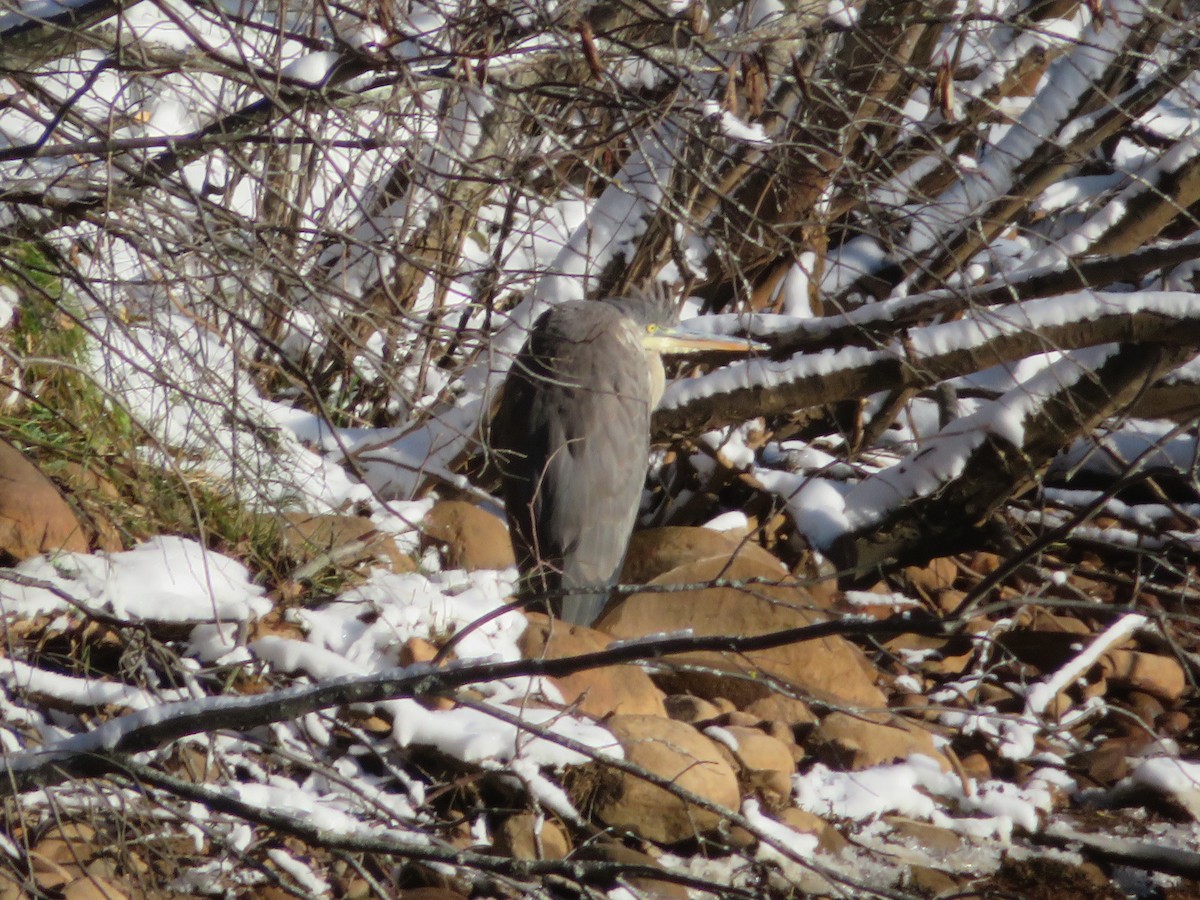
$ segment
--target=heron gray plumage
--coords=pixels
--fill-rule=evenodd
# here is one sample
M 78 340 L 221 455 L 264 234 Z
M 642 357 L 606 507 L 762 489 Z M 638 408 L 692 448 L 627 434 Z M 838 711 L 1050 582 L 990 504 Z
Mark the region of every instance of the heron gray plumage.
M 648 462 L 651 414 L 665 387 L 662 353 L 749 349 L 749 341 L 683 333 L 674 326 L 673 310 L 663 298 L 649 296 L 563 303 L 538 318 L 508 377 L 489 440 L 502 475 L 507 516 L 521 576 L 517 594 L 530 599 L 548 595 L 557 611 L 556 595 L 562 594 L 561 615 L 568 622 L 589 625 L 598 617 L 618 577 L 638 511 Z

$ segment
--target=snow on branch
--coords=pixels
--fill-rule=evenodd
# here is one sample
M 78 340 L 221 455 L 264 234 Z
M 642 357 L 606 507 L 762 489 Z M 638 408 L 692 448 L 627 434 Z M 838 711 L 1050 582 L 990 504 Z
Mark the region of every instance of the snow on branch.
M 1034 484 L 1051 460 L 1062 448 L 1106 418 L 1122 412 L 1150 383 L 1195 354 L 1194 348 L 1141 343 L 1095 348 L 1068 355 L 973 414 L 951 423 L 919 450 L 848 490 L 840 517 L 846 532 L 827 541 L 829 552 L 842 567 L 866 576 L 882 565 L 929 553 L 934 546 L 943 555 L 981 523 L 1002 503 Z
M 473 684 L 533 676 L 559 677 L 591 669 L 697 651 L 749 652 L 837 635 L 943 632 L 947 623 L 899 618 L 893 621 L 830 621 L 749 637 L 725 636 L 653 636 L 645 639 L 618 642 L 601 651 L 574 656 L 507 661 L 477 660 L 450 663 L 441 668 L 424 663 L 368 675 L 329 678 L 313 685 L 299 685 L 259 695 L 234 695 L 177 701 L 139 709 L 104 722 L 91 731 L 67 737 L 38 749 L 6 756 L 7 775 L 18 790 L 62 782 L 73 775 L 108 771 L 97 754 L 146 752 L 192 734 L 247 730 L 274 722 L 293 721 L 315 711 L 350 704 L 373 704 L 397 699 L 441 696 Z M 78 693 L 73 686 L 67 695 L 73 697 Z M 43 689 L 57 684 L 43 681 Z
M 653 420 L 657 436 L 695 433 L 757 416 L 780 414 L 900 387 L 924 388 L 951 378 L 1048 351 L 1076 349 L 1114 342 L 1140 341 L 1175 345 L 1193 343 L 1200 337 L 1200 307 L 1191 293 L 1142 291 L 1126 293 L 1084 291 L 993 308 L 969 311 L 960 320 L 911 329 L 877 349 L 854 347 L 799 354 L 783 360 L 757 359 L 736 363 L 711 374 L 670 385 Z

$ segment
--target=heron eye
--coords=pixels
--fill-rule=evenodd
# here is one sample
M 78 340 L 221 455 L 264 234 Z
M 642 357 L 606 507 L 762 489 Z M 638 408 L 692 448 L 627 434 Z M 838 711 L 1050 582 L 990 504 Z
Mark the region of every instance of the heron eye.
M 658 330 L 659 326 L 656 324 L 648 324 L 646 327 L 647 333 L 653 334 Z

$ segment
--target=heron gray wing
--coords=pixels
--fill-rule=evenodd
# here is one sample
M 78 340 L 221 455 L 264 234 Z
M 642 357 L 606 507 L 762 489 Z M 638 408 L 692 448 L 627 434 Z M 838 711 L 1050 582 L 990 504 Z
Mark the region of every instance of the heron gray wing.
M 636 516 L 645 476 L 648 452 L 649 410 L 647 400 L 611 382 L 599 388 L 583 388 L 574 398 L 574 409 L 583 409 L 596 425 L 581 436 L 563 432 L 560 444 L 546 462 L 547 478 L 540 498 L 538 533 L 561 535 L 562 588 L 570 589 L 612 585 L 617 581 Z M 590 624 L 599 616 L 608 592 L 571 594 L 563 600 L 563 618 L 571 623 Z
M 637 330 L 620 312 L 601 304 L 567 304 L 543 316 L 514 365 L 492 433 L 506 481 L 506 507 L 527 595 L 547 590 L 612 584 L 619 573 L 641 494 L 649 445 L 650 390 L 645 357 Z M 563 616 L 570 621 L 591 624 L 604 604 L 604 593 L 568 597 L 563 604 Z

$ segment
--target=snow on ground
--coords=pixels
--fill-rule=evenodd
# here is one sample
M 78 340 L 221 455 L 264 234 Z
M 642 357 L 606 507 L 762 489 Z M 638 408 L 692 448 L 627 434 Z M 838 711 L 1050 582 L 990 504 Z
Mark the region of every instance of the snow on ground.
M 395 428 L 333 427 L 319 414 L 292 405 L 295 392 L 264 398 L 255 386 L 256 328 L 229 312 L 242 300 L 298 299 L 278 338 L 283 357 L 298 365 L 323 351 L 330 322 L 398 268 L 392 249 L 419 232 L 465 159 L 485 145 L 497 95 L 481 78 L 453 95 L 436 86 L 415 100 L 400 91 L 311 128 L 378 142 L 368 153 L 330 146 L 314 163 L 294 258 L 319 246 L 318 260 L 281 290 L 254 228 L 265 212 L 245 173 L 220 152 L 185 168 L 181 184 L 195 197 L 159 196 L 163 209 L 121 220 L 112 237 L 86 223 L 55 235 L 95 285 L 79 318 L 97 336 L 83 365 L 149 437 L 141 451 L 149 461 L 213 479 L 252 509 L 361 512 L 411 550 L 428 501 L 403 502 L 433 477 L 472 491 L 455 467 L 527 327 L 545 305 L 581 297 L 606 270 L 632 257 L 675 177 L 685 135 L 669 117 L 643 128 L 594 196 L 573 182 L 545 201 L 487 202 L 441 299 L 427 283 L 415 291 L 400 323 L 372 324 L 331 396 L 375 378 L 389 383 Z M 207 692 L 218 675 L 262 678 L 270 688 L 389 673 L 411 642 L 444 638 L 499 609 L 511 593 L 512 573 L 374 572 L 361 584 L 288 609 L 282 623 L 263 624 L 277 606 L 241 563 L 184 538 L 164 534 L 124 552 L 38 556 L 0 578 L 0 613 L 8 622 L 48 619 L 48 631 L 66 630 L 82 616 L 179 627 L 179 685 L 142 664 L 127 684 L 33 666 L 14 655 L 0 657 L 0 743 L 13 770 L 34 765 L 46 749 L 109 745 L 125 724 L 219 709 Z M 317 44 L 336 41 L 406 60 L 414 78 L 444 67 L 455 7 L 415 4 L 398 16 L 394 34 L 341 8 L 313 19 L 309 40 L 280 40 L 275 28 L 230 28 L 226 10 L 166 0 L 129 7 L 120 38 L 159 53 L 198 53 L 239 73 L 240 81 L 205 72 L 124 81 L 100 46 L 71 51 L 36 77 L 48 100 L 71 108 L 47 143 L 49 111 L 5 80 L 0 149 L 46 143 L 36 154 L 0 163 L 7 187 L 70 201 L 109 186 L 109 162 L 88 166 L 58 144 L 94 137 L 151 140 L 153 153 L 258 96 L 254 87 L 282 75 L 294 90 L 326 83 L 343 56 Z M 291 812 L 341 835 L 380 829 L 419 843 L 424 785 L 393 764 L 385 776 L 367 759 L 420 745 L 505 775 L 566 821 L 576 815 L 555 779 L 560 769 L 589 758 L 550 739 L 557 734 L 609 757 L 620 753 L 603 727 L 525 702 L 557 695 L 549 681 L 521 678 L 473 684 L 476 705 L 444 710 L 403 698 L 352 711 L 391 721 L 386 733 L 359 755 L 334 753 L 344 720 L 322 712 L 236 737 L 217 733 L 180 742 L 219 758 L 226 774 L 220 787 L 253 806 Z M 816 338 L 833 327 L 884 323 L 934 296 L 899 296 L 813 319 L 807 290 L 840 300 L 862 277 L 892 263 L 896 245 L 917 253 L 938 248 L 977 211 L 1005 194 L 1048 134 L 1064 142 L 1081 126 L 1070 117 L 1082 88 L 1115 57 L 1146 8 L 1120 0 L 1100 14 L 1085 8 L 1033 30 L 970 31 L 960 61 L 979 70 L 947 110 L 955 115 L 996 87 L 1023 54 L 1055 54 L 1035 100 L 1007 98 L 1006 120 L 973 155 L 952 148 L 962 176 L 936 200 L 911 194 L 939 157 L 883 180 L 872 196 L 908 228 L 897 241 L 862 233 L 832 250 L 821 274 L 803 258 L 780 289 L 787 316 L 711 317 L 707 329 Z M 950 705 L 984 684 L 988 635 L 977 635 L 981 663 L 932 694 L 942 725 L 980 738 L 1000 759 L 1031 769 L 1021 784 L 951 775 L 923 756 L 851 774 L 816 763 L 792 781 L 797 806 L 852 823 L 862 840 L 880 838 L 883 817 L 898 813 L 972 837 L 986 869 L 1021 835 L 1039 832 L 1055 791 L 1077 791 L 1063 760 L 1082 745 L 1070 731 L 1104 710 L 1089 700 L 1056 722 L 1047 711 L 1109 649 L 1147 624 L 1139 614 L 1118 618 L 1053 674 L 1008 688 L 1024 705 L 1017 713 Z M 1107 349 L 1068 354 L 1051 350 L 956 382 L 958 388 L 1004 393 L 960 402 L 961 416 L 942 429 L 928 426 L 929 403 L 895 434 L 847 462 L 844 446 L 793 439 L 758 447 L 745 424 L 701 438 L 790 514 L 801 535 L 818 549 L 945 484 L 987 434 L 1019 446 L 1024 422 L 1050 393 L 1099 365 Z M 833 348 L 784 360 L 762 358 L 670 386 L 665 403 L 828 376 L 870 364 L 979 348 L 994 338 L 1138 312 L 1194 320 L 1193 269 L 1181 266 L 1155 290 L 1082 291 L 969 314 L 920 329 L 886 346 Z M 1195 157 L 1197 116 L 1185 101 L 1196 78 L 1141 117 L 1147 133 L 1184 141 L 1158 156 L 1151 141 L 1121 141 L 1114 173 L 1064 178 L 1032 203 L 1045 228 L 994 241 L 965 271 L 965 281 L 1059 272 L 1118 218 L 1147 179 L 1161 184 Z M 1063 454 L 1048 473 L 1117 474 L 1132 458 L 1189 472 L 1198 452 L 1194 433 L 1164 423 L 1135 421 Z M 387 330 L 418 332 L 442 303 L 467 328 L 492 327 L 494 338 L 467 373 L 448 373 Z M 1164 742 L 1137 759 L 1122 789 L 1154 791 L 1200 817 L 1197 765 Z M 766 150 L 773 133 L 708 96 L 725 69 L 714 66 L 681 110 L 719 134 L 723 152 Z M 1136 530 L 1197 510 L 1176 504 L 1133 505 L 1109 497 L 1103 509 L 1129 527 L 1095 532 L 1110 544 L 1195 543 L 1195 530 L 1169 529 L 1154 543 Z M 514 660 L 525 619 L 506 612 L 470 631 L 454 649 L 459 660 Z M 565 41 L 535 34 L 491 60 L 492 77 L 514 76 Z M 676 235 L 680 250 L 665 274 L 700 273 L 712 248 L 698 229 Z M 784 8 L 764 1 L 731 13 L 720 25 L 726 35 L 775 22 Z M 1024 520 L 1054 526 L 1099 495 L 1048 490 L 1044 497 L 1068 509 L 1029 512 Z M 274 847 L 269 858 L 309 892 L 325 893 L 329 884 L 289 851 Z M 917 137 L 942 122 L 928 91 L 912 96 L 903 133 Z M 514 306 L 471 307 L 483 275 L 499 266 Z M 252 831 L 197 806 L 195 829 L 221 827 L 231 848 L 249 847 Z M 225 859 L 180 875 L 174 889 L 199 892 L 232 872 Z M 615 66 L 615 79 L 657 86 L 670 69 L 639 60 Z M 806 856 L 816 842 L 781 830 L 749 799 L 743 815 Z M 75 4 L 33 0 L 0 17 L 0 31 L 29 16 L 52 16 Z M 307 773 L 293 777 L 263 762 L 262 740 L 295 755 Z M 729 880 L 732 862 L 694 858 L 672 863 L 700 877 Z M 423 175 L 398 197 L 386 189 L 399 159 Z M 524 149 L 537 166 L 552 166 L 563 149 L 548 138 Z M 751 519 L 737 510 L 712 520 L 713 527 L 743 530 Z M 221 235 L 213 260 L 194 250 L 197 233 Z M 859 12 L 834 1 L 831 21 L 850 27 Z M 1005 4 L 963 5 L 959 9 L 1006 16 Z M 792 863 L 763 845 L 757 857 L 785 867 Z M 9 292 L 0 287 L 0 320 L 12 320 Z M 542 14 L 532 6 L 512 12 L 526 26 Z M 86 805 L 88 795 L 60 793 L 55 802 Z M 40 809 L 50 801 L 33 791 L 19 801 Z M 851 594 L 854 603 L 911 599 Z M 136 169 L 147 157 L 137 150 L 121 162 Z M 531 736 L 512 716 L 547 733 Z M 696 470 L 716 463 L 695 453 Z M 897 654 L 914 664 L 930 654 Z
M 241 562 L 205 550 L 193 540 L 169 536 L 154 537 L 127 552 L 65 553 L 36 557 L 16 566 L 13 572 L 20 581 L 9 582 L 0 574 L 0 615 L 29 618 L 53 613 L 100 612 L 124 619 L 154 622 L 240 622 L 265 615 L 273 607 Z
M 293 610 L 289 618 L 304 636 L 265 635 L 246 640 L 273 606 L 240 563 L 185 539 L 161 536 L 120 554 L 62 554 L 34 558 L 16 568 L 12 581 L 0 580 L 0 614 L 8 624 L 49 616 L 52 633 L 88 611 L 116 615 L 131 622 L 187 623 L 190 630 L 175 671 L 192 674 L 179 689 L 157 681 L 152 666 L 143 666 L 144 689 L 96 677 L 56 673 L 7 656 L 0 658 L 1 710 L 0 743 L 8 770 L 20 772 L 60 754 L 110 747 L 136 727 L 162 724 L 175 716 L 204 716 L 256 698 L 236 695 L 212 696 L 201 686 L 216 669 L 254 671 L 275 681 L 307 682 L 395 672 L 399 650 L 408 639 L 450 634 L 499 607 L 511 590 L 512 573 L 375 574 L 363 584 L 317 605 Z M 389 835 L 426 844 L 423 784 L 396 767 L 385 779 L 370 770 L 370 756 L 338 753 L 332 742 L 336 721 L 327 711 L 270 726 L 270 742 L 317 773 L 332 765 L 337 777 L 291 777 L 266 766 L 257 742 L 213 734 L 182 739 L 240 774 L 220 780 L 218 791 L 241 802 L 306 821 L 332 835 Z M 550 684 L 525 678 L 477 684 L 481 706 L 437 710 L 411 700 L 386 701 L 373 708 L 393 721 L 392 735 L 373 752 L 419 744 L 511 777 L 531 791 L 546 808 L 567 819 L 577 818 L 564 793 L 542 770 L 587 762 L 588 758 L 553 741 L 560 734 L 607 757 L 620 756 L 620 748 L 602 727 L 526 702 L 543 694 L 561 700 Z M 459 660 L 511 660 L 520 657 L 515 643 L 525 626 L 524 616 L 509 612 L 476 629 L 455 648 Z M 228 858 L 178 873 L 174 889 L 191 890 L 213 878 L 223 885 L 248 875 Z M 196 804 L 192 820 L 237 848 L 240 825 Z M 274 861 L 303 884 L 315 887 L 319 878 L 297 861 L 280 857 Z M 97 725 L 90 713 L 103 707 L 113 710 L 113 717 Z M 535 736 L 518 726 L 524 720 L 549 737 Z M 81 714 L 46 711 L 44 705 Z M 38 790 L 27 798 L 36 806 Z

